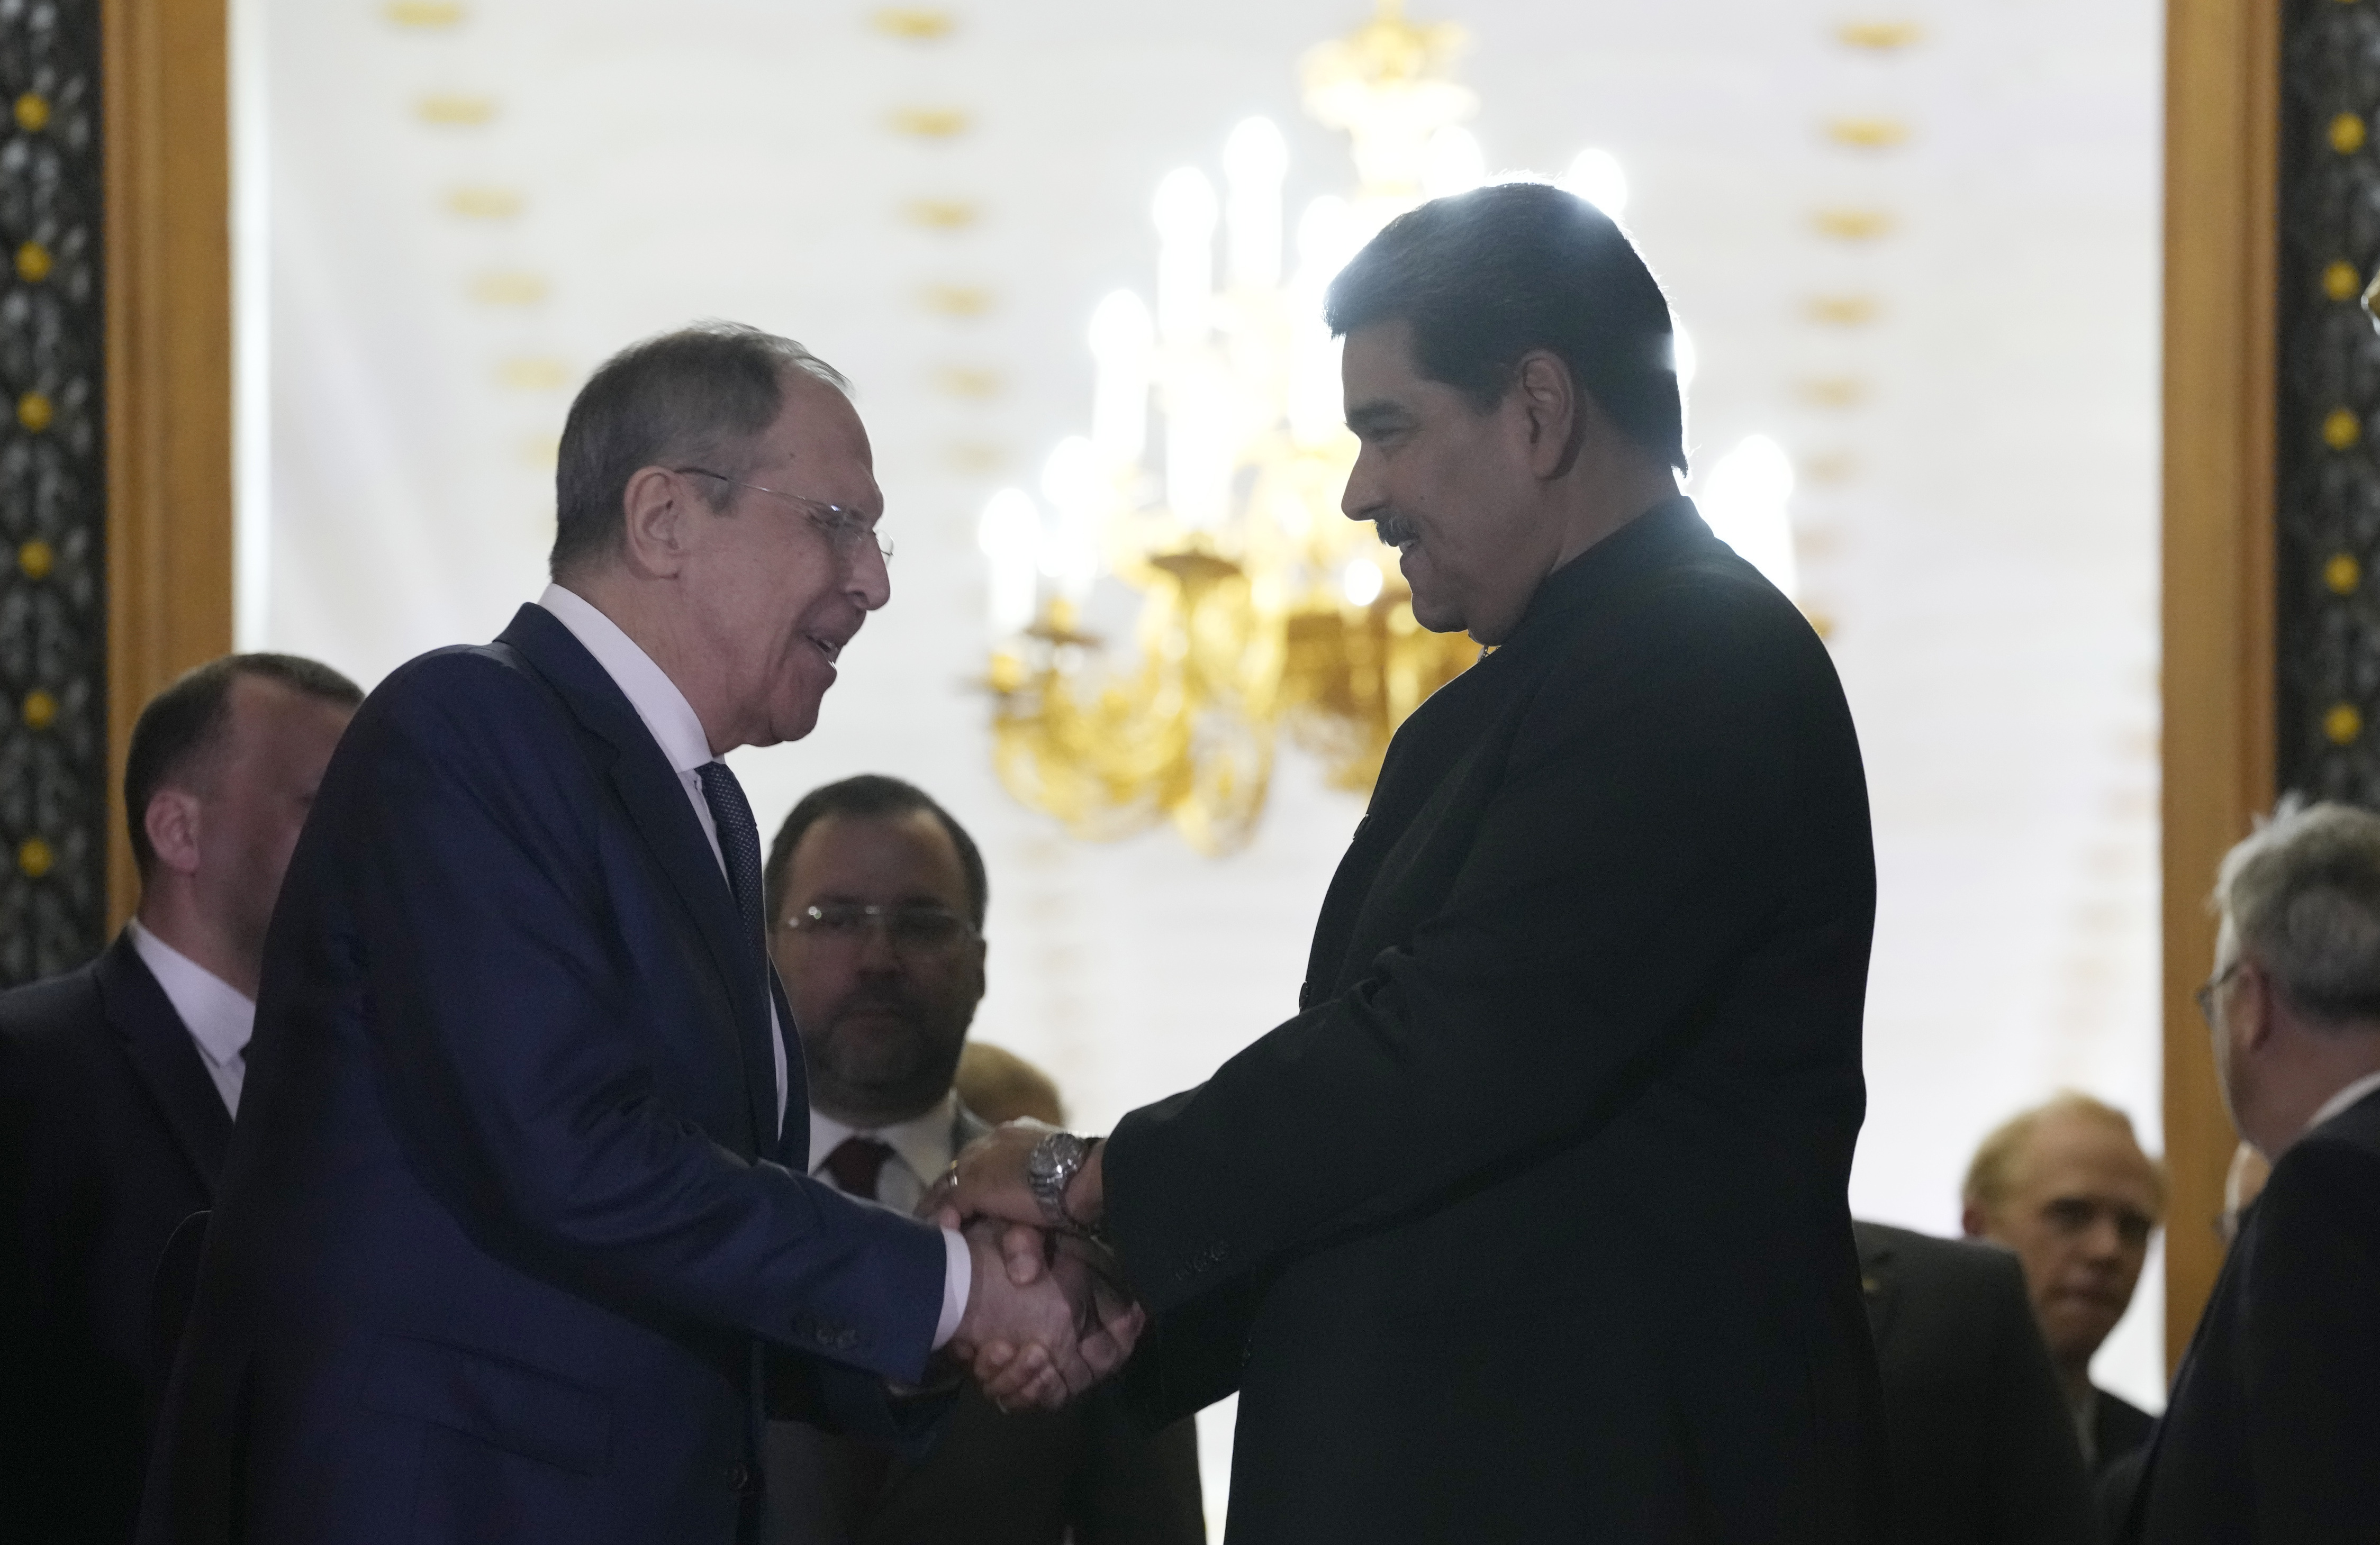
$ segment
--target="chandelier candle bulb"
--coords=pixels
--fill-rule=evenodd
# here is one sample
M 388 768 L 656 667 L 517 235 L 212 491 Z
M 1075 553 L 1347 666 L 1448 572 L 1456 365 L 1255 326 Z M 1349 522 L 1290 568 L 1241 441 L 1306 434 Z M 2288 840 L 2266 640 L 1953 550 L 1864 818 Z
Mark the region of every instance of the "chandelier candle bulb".
M 1278 284 L 1281 272 L 1282 225 L 1282 187 L 1288 166 L 1287 146 L 1278 127 L 1269 119 L 1255 116 L 1240 123 L 1225 144 L 1223 158 L 1227 192 L 1228 278 L 1234 287 L 1263 288 Z
M 1155 327 L 1148 307 L 1133 291 L 1116 291 L 1108 296 L 1092 313 L 1088 340 L 1095 366 L 1091 442 L 1111 467 L 1128 467 L 1138 461 L 1146 448 Z
M 1160 185 L 1151 211 L 1160 236 L 1157 314 L 1160 334 L 1168 344 L 1185 345 L 1203 342 L 1208 334 L 1213 289 L 1214 239 L 1220 212 L 1211 182 L 1196 168 L 1184 168 L 1167 175 Z
M 1629 199 L 1629 182 L 1621 163 L 1608 151 L 1592 147 L 1580 151 L 1559 181 L 1560 187 L 1589 202 L 1616 221 L 1621 218 Z
M 1419 175 L 1423 195 L 1427 199 L 1451 196 L 1475 189 L 1487 181 L 1485 152 L 1474 134 L 1456 125 L 1439 129 L 1427 142 L 1421 155 Z
M 1045 532 L 1040 562 L 1041 573 L 1055 583 L 1060 595 L 1079 611 L 1097 582 L 1100 559 L 1099 534 L 1106 501 L 1105 480 L 1096 449 L 1089 440 L 1076 435 L 1062 441 L 1048 458 L 1042 477 L 1042 493 L 1058 517 Z
M 1039 551 L 1042 541 L 1041 516 L 1031 497 L 1019 489 L 1000 489 L 987 504 L 978 526 L 978 545 L 988 560 L 990 618 L 994 637 L 1004 638 L 1022 633 L 1036 618 L 1038 585 Z

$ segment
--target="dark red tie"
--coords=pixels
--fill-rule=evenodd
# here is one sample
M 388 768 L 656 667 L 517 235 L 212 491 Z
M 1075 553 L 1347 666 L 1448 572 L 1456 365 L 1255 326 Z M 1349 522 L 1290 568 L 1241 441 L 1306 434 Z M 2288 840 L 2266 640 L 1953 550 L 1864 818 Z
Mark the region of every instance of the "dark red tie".
M 823 1165 L 839 1189 L 847 1194 L 870 1201 L 879 1201 L 878 1184 L 881 1170 L 894 1152 L 890 1146 L 867 1137 L 854 1136 L 846 1139 L 829 1153 Z

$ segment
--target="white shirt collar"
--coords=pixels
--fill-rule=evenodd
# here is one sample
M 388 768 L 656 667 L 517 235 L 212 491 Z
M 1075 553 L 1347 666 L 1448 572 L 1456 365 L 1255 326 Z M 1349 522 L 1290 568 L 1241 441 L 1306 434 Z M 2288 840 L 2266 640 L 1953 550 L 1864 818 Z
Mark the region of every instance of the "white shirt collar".
M 2347 1084 L 2337 1092 L 2318 1108 L 2306 1127 L 2309 1132 L 2359 1103 L 2366 1096 L 2380 1090 L 2380 1071 L 2374 1071 Z
M 242 1067 L 245 1048 L 252 1035 L 256 1008 L 254 1001 L 164 941 L 135 918 L 127 924 L 134 948 L 216 1075 Z M 226 1104 L 237 1106 L 237 1079 L 225 1093 Z M 223 1077 L 216 1077 L 219 1088 L 225 1086 Z
M 549 584 L 537 603 L 554 616 L 589 651 L 623 693 L 675 771 L 686 773 L 713 760 L 701 722 L 682 691 L 630 636 L 596 607 L 567 588 Z
M 856 1135 L 886 1143 L 924 1187 L 931 1184 L 946 1169 L 953 1156 L 953 1140 L 957 1110 L 955 1092 L 949 1092 L 936 1105 L 914 1118 L 878 1129 L 856 1129 L 812 1106 L 810 1124 L 809 1172 L 817 1175 L 828 1156 L 847 1139 Z

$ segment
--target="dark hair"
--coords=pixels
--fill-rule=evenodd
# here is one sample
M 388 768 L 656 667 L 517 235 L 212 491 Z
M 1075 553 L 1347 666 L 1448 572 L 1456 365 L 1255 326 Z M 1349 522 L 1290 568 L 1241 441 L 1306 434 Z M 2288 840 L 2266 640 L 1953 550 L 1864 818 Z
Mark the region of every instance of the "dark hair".
M 1427 203 L 1393 220 L 1351 260 L 1328 289 L 1325 318 L 1335 335 L 1394 320 L 1410 323 L 1415 365 L 1424 377 L 1458 388 L 1483 414 L 1503 399 L 1521 356 L 1540 347 L 1554 352 L 1622 432 L 1682 472 L 1687 467 L 1669 309 L 1658 284 L 1620 227 L 1590 203 L 1547 183 L 1498 184 Z
M 797 371 L 848 392 L 848 380 L 796 342 L 741 324 L 706 320 L 629 345 L 601 366 L 578 392 L 565 418 L 556 465 L 556 534 L 548 567 L 555 579 L 618 549 L 625 534 L 623 500 L 630 477 L 650 465 L 701 465 L 735 477 L 744 470 L 746 442 L 768 428 L 783 410 L 785 374 Z M 722 484 L 705 488 L 702 497 L 715 509 L 723 507 L 735 490 Z
M 885 775 L 862 774 L 811 790 L 789 813 L 771 843 L 763 872 L 765 901 L 772 924 L 782 911 L 791 862 L 803 835 L 820 819 L 832 815 L 870 818 L 925 812 L 933 815 L 948 834 L 958 855 L 967 888 L 971 922 L 979 933 L 986 919 L 989 893 L 988 875 L 978 848 L 965 828 L 932 798 L 912 784 Z
M 249 653 L 224 656 L 188 670 L 152 698 L 138 716 L 129 737 L 123 789 L 129 839 L 139 873 L 145 878 L 153 867 L 155 853 L 145 828 L 147 808 L 159 789 L 198 776 L 202 766 L 219 751 L 229 728 L 231 689 L 237 679 L 248 677 L 271 681 L 302 694 L 354 708 L 363 701 L 363 692 L 342 673 L 316 660 L 285 654 Z

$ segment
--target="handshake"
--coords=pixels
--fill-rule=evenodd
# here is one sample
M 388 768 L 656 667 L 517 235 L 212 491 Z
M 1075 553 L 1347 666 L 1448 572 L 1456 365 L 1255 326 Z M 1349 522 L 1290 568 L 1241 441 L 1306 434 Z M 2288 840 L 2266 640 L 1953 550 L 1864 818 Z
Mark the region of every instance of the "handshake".
M 1094 1236 L 1103 1213 L 1102 1172 L 1096 1145 L 1061 1191 L 1047 1189 L 1056 1206 L 1034 1189 L 1035 1154 L 1056 1129 L 1038 1122 L 1016 1120 L 967 1146 L 924 1198 L 920 1214 L 964 1232 L 973 1260 L 973 1279 L 967 1305 L 949 1348 L 1002 1411 L 1055 1410 L 1085 1394 L 1124 1364 L 1145 1322 L 1145 1314 L 1123 1284 L 1113 1256 Z

